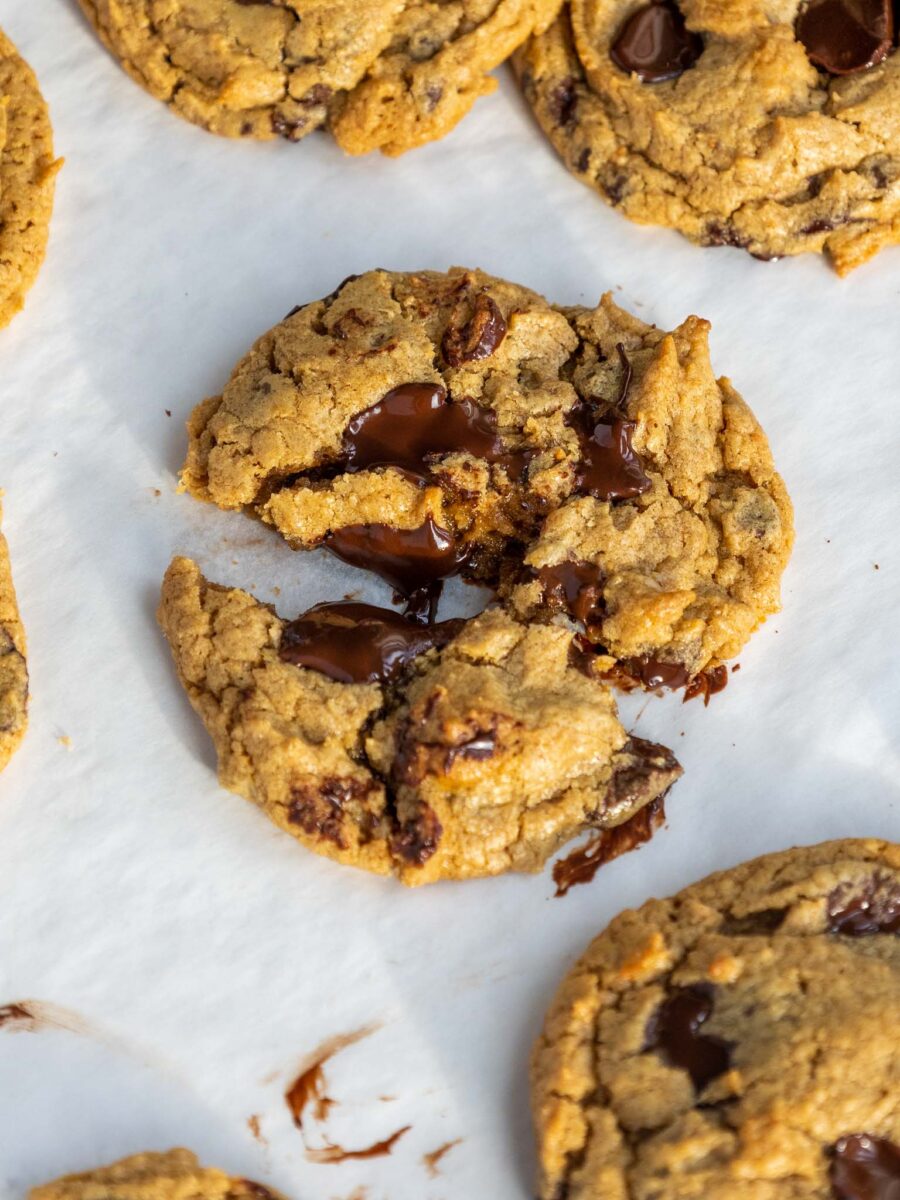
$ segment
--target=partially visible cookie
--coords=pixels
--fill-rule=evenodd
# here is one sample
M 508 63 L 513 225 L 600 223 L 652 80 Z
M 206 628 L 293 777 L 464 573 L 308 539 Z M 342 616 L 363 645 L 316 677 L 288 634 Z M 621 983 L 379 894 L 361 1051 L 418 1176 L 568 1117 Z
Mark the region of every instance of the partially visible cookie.
M 25 654 L 26 650 L 24 629 L 19 614 L 12 579 L 7 542 L 0 531 L 0 771 L 5 767 L 24 735 L 27 723 L 28 675 Z M 0 505 L 0 519 L 2 519 L 2 505 Z
M 708 357 L 708 322 L 692 317 L 670 335 L 646 324 L 604 298 L 597 308 L 556 308 L 528 289 L 476 271 L 455 268 L 445 274 L 374 271 L 347 281 L 330 297 L 299 308 L 259 340 L 236 368 L 222 395 L 203 402 L 192 415 L 182 487 L 225 508 L 248 507 L 300 549 L 322 545 L 346 560 L 380 573 L 421 609 L 448 574 L 497 586 L 522 618 L 576 622 L 600 653 L 599 670 L 617 666 L 646 683 L 684 681 L 736 654 L 757 625 L 779 607 L 779 585 L 793 539 L 791 506 L 762 431 L 750 410 L 725 379 L 716 380 Z
M 859 3 L 842 0 L 659 0 L 643 4 L 625 0 L 571 0 L 546 34 L 533 38 L 519 54 L 518 67 L 525 93 L 541 125 L 569 169 L 633 221 L 674 227 L 700 244 L 738 246 L 761 258 L 825 251 L 842 275 L 900 237 L 900 67 L 890 2 Z
M 707 878 L 667 900 L 655 900 L 618 916 L 588 949 L 557 992 L 531 1065 L 534 1111 L 539 1147 L 541 1200 L 892 1200 L 900 1191 L 900 1037 L 900 845 L 872 840 L 846 840 L 772 854 Z
M 0 31 L 0 193 L 0 326 L 6 325 L 23 306 L 25 294 L 34 282 L 45 255 L 57 172 L 62 163 L 53 156 L 52 132 L 48 111 L 33 73 L 6 36 Z
M 561 0 L 336 0 L 169 0 L 80 0 L 99 36 L 135 80 L 181 115 L 215 133 L 236 137 L 300 139 L 316 128 L 328 126 L 343 149 L 355 155 L 377 149 L 393 155 L 443 136 L 461 119 L 477 99 L 497 87 L 490 73 L 532 33 L 548 26 Z
M 174 559 L 164 580 L 158 616 L 189 698 L 214 740 L 222 784 L 259 805 L 273 821 L 309 848 L 341 862 L 397 877 L 407 885 L 539 869 L 562 844 L 584 830 L 617 827 L 663 796 L 682 771 L 668 750 L 626 734 L 608 688 L 579 670 L 569 630 L 519 624 L 497 609 L 470 620 L 419 626 L 393 612 L 356 604 L 321 605 L 290 623 L 243 591 L 209 584 L 191 560 Z
M 264 1186 L 246 1179 L 230 1177 L 217 1169 L 201 1167 L 195 1155 L 185 1149 L 175 1149 L 162 1153 L 140 1153 L 105 1167 L 82 1173 L 69 1175 L 31 1190 L 29 1200 L 278 1200 L 278 1194 Z

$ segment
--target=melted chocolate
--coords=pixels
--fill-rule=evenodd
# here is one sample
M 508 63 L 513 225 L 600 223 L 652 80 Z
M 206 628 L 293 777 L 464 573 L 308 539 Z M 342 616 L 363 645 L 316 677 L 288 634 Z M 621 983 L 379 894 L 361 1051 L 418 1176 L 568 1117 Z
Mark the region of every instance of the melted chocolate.
M 725 689 L 728 682 L 728 670 L 723 664 L 702 672 L 693 677 L 686 686 L 683 701 L 686 702 L 699 696 L 703 697 L 704 706 L 708 706 L 711 697 Z
M 631 73 L 635 73 L 644 82 L 655 83 L 676 78 L 694 65 L 703 51 L 702 37 L 686 29 L 684 18 L 676 3 L 671 0 L 659 0 L 637 10 L 624 24 L 611 48 L 611 56 L 616 65 Z
M 646 1048 L 657 1051 L 666 1062 L 689 1073 L 696 1091 L 700 1092 L 714 1079 L 726 1072 L 730 1068 L 731 1045 L 721 1038 L 699 1032 L 713 1012 L 713 988 L 705 983 L 673 989 L 652 1018 L 648 1026 Z
M 609 674 L 610 681 L 616 683 L 634 686 L 639 685 L 648 690 L 666 689 L 675 690 L 687 684 L 689 678 L 687 670 L 682 664 L 667 662 L 649 657 L 622 659 Z
M 449 772 L 457 759 L 483 761 L 492 757 L 496 748 L 496 733 L 492 730 L 479 730 L 465 741 L 448 748 L 445 756 L 444 771 Z
M 337 602 L 318 605 L 286 625 L 283 631 L 279 655 L 283 661 L 317 671 L 340 682 L 351 683 L 388 682 L 416 657 L 432 647 L 445 645 L 462 627 L 463 622 L 458 620 L 423 626 L 412 622 L 394 611 L 366 604 Z
M 830 1179 L 834 1200 L 900 1200 L 900 1147 L 887 1139 L 864 1133 L 844 1136 L 833 1146 Z
M 586 627 L 603 612 L 603 591 L 604 573 L 598 565 L 583 561 L 566 561 L 539 568 L 534 572 L 543 587 L 544 600 L 554 608 L 566 612 Z
M 421 866 L 433 856 L 437 849 L 443 833 L 443 828 L 435 812 L 429 805 L 421 803 L 416 810 L 415 815 L 400 823 L 398 831 L 389 841 L 389 847 L 393 855 L 412 865 Z M 398 755 L 398 759 L 395 763 L 395 770 L 404 768 L 399 761 L 402 755 Z
M 554 864 L 552 878 L 557 887 L 555 897 L 565 896 L 571 887 L 591 881 L 601 866 L 647 842 L 665 819 L 664 799 L 659 797 L 648 804 L 625 822 L 616 827 L 598 832 L 585 844 Z
M 589 494 L 601 500 L 611 500 L 632 498 L 649 490 L 652 485 L 632 444 L 635 423 L 622 417 L 606 417 L 596 418 L 587 405 L 581 405 L 570 416 L 569 421 L 578 434 L 580 446 L 580 460 L 576 473 L 576 489 L 583 494 Z
M 891 0 L 810 0 L 797 18 L 795 30 L 797 38 L 803 45 L 811 62 L 833 75 L 845 75 L 864 71 L 880 63 L 893 48 L 894 24 Z
M 285 1099 L 296 1127 L 302 1129 L 307 1108 L 311 1106 L 315 1117 L 320 1122 L 326 1118 L 329 1111 L 335 1102 L 325 1094 L 325 1078 L 323 1066 L 332 1054 L 326 1054 L 299 1075 L 285 1094 Z
M 480 361 L 492 355 L 503 341 L 507 331 L 507 324 L 496 302 L 487 293 L 481 292 L 475 299 L 470 319 L 463 323 L 450 322 L 442 339 L 442 351 L 445 361 L 454 368 L 469 362 Z
M 828 928 L 830 932 L 851 937 L 862 937 L 880 934 L 900 934 L 900 884 L 890 876 L 876 874 L 860 892 L 850 884 L 843 884 L 833 890 L 827 902 Z

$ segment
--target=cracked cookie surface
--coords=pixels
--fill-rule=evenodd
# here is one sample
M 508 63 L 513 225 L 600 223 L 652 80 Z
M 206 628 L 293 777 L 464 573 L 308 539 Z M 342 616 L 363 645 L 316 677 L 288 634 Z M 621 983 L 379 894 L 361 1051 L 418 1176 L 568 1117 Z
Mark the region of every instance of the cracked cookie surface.
M 163 584 L 159 618 L 188 697 L 216 744 L 221 784 L 259 805 L 276 824 L 319 854 L 381 874 L 394 874 L 407 885 L 539 869 L 562 844 L 584 830 L 619 826 L 666 792 L 682 771 L 666 749 L 629 736 L 619 722 L 610 690 L 571 665 L 572 634 L 561 628 L 521 625 L 497 609 L 470 620 L 418 627 L 389 611 L 368 609 L 426 642 L 383 671 L 368 672 L 360 653 L 334 649 L 357 635 L 355 618 L 325 613 L 341 632 L 323 660 L 321 636 L 309 640 L 309 625 L 321 609 L 289 623 L 245 592 L 208 583 L 191 560 L 174 559 Z M 335 669 L 335 653 L 351 675 Z
M 25 655 L 26 651 L 25 634 L 19 614 L 12 578 L 7 542 L 0 531 L 0 771 L 4 768 L 23 737 L 27 726 L 28 674 Z M 0 520 L 2 520 L 2 505 L 0 505 Z
M 532 1061 L 534 1114 L 540 1148 L 541 1200 L 860 1200 L 894 1196 L 900 1183 L 900 1114 L 896 1086 L 900 1050 L 900 846 L 873 840 L 845 840 L 769 855 L 707 878 L 672 897 L 620 914 L 596 940 L 560 986 Z
M 237 367 L 223 394 L 200 404 L 189 421 L 189 448 L 181 485 L 195 496 L 227 508 L 248 507 L 300 549 L 324 545 L 341 557 L 379 571 L 406 595 L 454 573 L 495 586 L 521 618 L 578 622 L 598 652 L 597 670 L 648 659 L 689 678 L 737 653 L 757 625 L 779 607 L 779 584 L 793 541 L 791 505 L 758 422 L 727 380 L 714 376 L 707 350 L 708 323 L 692 316 L 670 335 L 645 324 L 604 298 L 596 309 L 554 307 L 532 291 L 476 271 L 455 269 L 445 274 L 372 272 L 349 280 L 328 299 L 301 307 L 258 341 Z M 397 556 L 418 554 L 415 571 L 397 574 Z
M 447 134 L 479 98 L 497 87 L 489 73 L 510 55 L 532 32 L 545 28 L 559 8 L 557 0 L 321 0 L 79 0 L 105 44 L 137 82 L 184 117 L 216 133 L 237 137 L 300 139 L 316 128 L 327 126 L 343 149 L 355 155 L 377 149 L 394 155 Z
M 230 1177 L 217 1169 L 201 1167 L 194 1154 L 184 1149 L 174 1149 L 167 1152 L 137 1154 L 105 1167 L 63 1177 L 53 1182 L 32 1189 L 29 1200 L 279 1200 L 278 1193 L 250 1180 Z
M 739 246 L 762 258 L 825 251 L 841 275 L 900 239 L 900 55 L 892 46 L 877 64 L 853 74 L 835 75 L 814 64 L 795 32 L 803 0 L 681 0 L 677 9 L 667 0 L 653 10 L 688 52 L 672 76 L 650 81 L 614 61 L 628 25 L 648 7 L 628 0 L 571 0 L 550 29 L 524 46 L 516 62 L 524 90 L 544 130 L 569 169 L 632 220 L 674 227 L 699 244 Z M 832 10 L 854 10 L 835 0 Z
M 56 173 L 62 162 L 53 157 L 52 131 L 48 111 L 33 73 L 7 37 L 0 30 L 0 96 L 4 101 L 0 106 L 0 326 L 6 325 L 23 307 L 25 295 L 35 280 L 45 255 L 54 195 Z

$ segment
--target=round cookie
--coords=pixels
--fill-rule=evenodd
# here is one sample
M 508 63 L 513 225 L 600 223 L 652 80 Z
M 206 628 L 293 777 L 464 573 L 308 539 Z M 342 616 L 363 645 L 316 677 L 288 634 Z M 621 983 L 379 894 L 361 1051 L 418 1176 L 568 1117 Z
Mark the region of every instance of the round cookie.
M 447 0 L 438 4 L 421 0 L 162 0 L 80 0 L 83 9 L 106 45 L 138 83 L 185 118 L 213 132 L 234 137 L 299 139 L 318 127 L 328 126 L 342 148 L 353 155 L 379 149 L 392 156 L 445 135 L 477 100 L 497 87 L 488 75 L 532 33 L 546 27 L 558 9 L 560 0 Z
M 220 783 L 260 806 L 269 817 L 308 848 L 345 864 L 395 876 L 408 885 L 540 869 L 564 842 L 585 831 L 619 828 L 662 798 L 682 771 L 667 749 L 628 735 L 618 720 L 609 688 L 582 672 L 572 657 L 573 635 L 560 627 L 520 625 L 498 609 L 473 618 L 420 626 L 392 611 L 354 603 L 318 606 L 289 623 L 245 592 L 208 583 L 191 560 L 174 559 L 163 583 L 158 619 L 171 648 L 180 680 L 217 747 Z
M 6 36 L 0 31 L 0 137 L 0 326 L 6 325 L 23 306 L 25 295 L 34 282 L 45 255 L 57 173 L 62 161 L 54 159 L 51 127 L 48 111 L 33 73 Z
M 532 1059 L 532 1086 L 540 1159 L 542 1200 L 893 1200 L 900 1187 L 900 1104 L 896 1087 L 900 1055 L 900 846 L 873 840 L 846 840 L 769 855 L 698 882 L 668 900 L 655 900 L 617 917 L 591 945 L 557 992 Z
M 557 308 L 530 290 L 477 271 L 455 268 L 446 274 L 371 272 L 348 280 L 328 298 L 298 308 L 259 341 L 238 365 L 222 395 L 203 402 L 192 414 L 182 487 L 225 508 L 247 507 L 302 550 L 322 545 L 350 562 L 379 572 L 421 612 L 433 604 L 441 579 L 453 573 L 494 586 L 523 619 L 576 623 L 597 652 L 596 670 L 613 669 L 649 684 L 684 682 L 738 652 L 755 627 L 779 606 L 779 582 L 793 543 L 791 506 L 758 422 L 727 380 L 716 380 L 708 357 L 708 323 L 693 316 L 669 335 L 631 316 L 604 297 L 597 308 Z
M 69 1175 L 31 1190 L 29 1200 L 279 1200 L 279 1194 L 264 1186 L 249 1180 L 230 1177 L 217 1169 L 201 1167 L 195 1155 L 185 1149 L 175 1149 L 162 1153 L 140 1153 L 105 1167 L 82 1173 Z
M 23 737 L 27 726 L 28 674 L 25 656 L 25 634 L 19 614 L 12 579 L 7 542 L 0 532 L 0 772 L 4 768 Z
M 628 0 L 571 0 L 548 32 L 531 40 L 517 58 L 524 91 L 541 125 L 569 169 L 632 220 L 674 227 L 699 244 L 739 246 L 762 258 L 825 251 L 842 275 L 887 245 L 900 241 L 900 56 L 895 49 L 890 3 L 884 0 L 855 4 L 842 0 L 661 0 L 649 5 Z

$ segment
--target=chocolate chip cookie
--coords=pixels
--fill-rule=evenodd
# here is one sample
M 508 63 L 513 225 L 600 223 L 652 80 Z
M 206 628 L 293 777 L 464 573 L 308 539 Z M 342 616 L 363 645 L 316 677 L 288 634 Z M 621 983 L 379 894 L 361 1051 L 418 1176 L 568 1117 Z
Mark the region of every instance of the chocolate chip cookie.
M 0 771 L 5 767 L 24 735 L 27 723 L 28 677 L 25 655 L 25 633 L 20 618 L 11 573 L 7 542 L 0 531 Z
M 900 238 L 900 65 L 890 0 L 678 0 L 639 4 L 629 0 L 570 0 L 552 27 L 521 50 L 517 63 L 524 90 L 542 127 L 571 171 L 634 221 L 674 227 L 700 244 L 741 246 L 762 259 L 824 250 L 842 275 Z
M 769 855 L 710 877 L 667 900 L 654 900 L 618 916 L 591 945 L 556 994 L 533 1059 L 534 1114 L 540 1146 L 541 1200 L 893 1200 L 900 1188 L 900 1104 L 896 1085 L 900 1061 L 900 846 L 873 840 L 846 840 Z
M 6 325 L 23 306 L 25 295 L 34 282 L 45 255 L 57 173 L 62 161 L 54 159 L 51 127 L 48 111 L 33 72 L 18 54 L 12 42 L 0 31 L 0 143 L 0 326 Z
M 489 74 L 533 32 L 545 28 L 559 8 L 559 0 L 326 0 L 81 0 L 81 6 L 109 49 L 138 83 L 181 115 L 215 133 L 236 137 L 300 139 L 316 128 L 327 127 L 344 150 L 357 155 L 377 148 L 392 156 L 445 135 L 479 98 L 497 87 Z
M 473 270 L 455 269 L 445 274 L 372 272 L 347 281 L 327 299 L 300 307 L 258 341 L 237 367 L 223 394 L 203 402 L 191 416 L 183 488 L 224 508 L 246 507 L 281 532 L 295 548 L 325 547 L 345 560 L 382 574 L 421 615 L 432 609 L 441 580 L 455 574 L 496 587 L 522 618 L 578 624 L 598 669 L 648 682 L 684 682 L 738 652 L 755 627 L 779 606 L 779 582 L 793 542 L 791 506 L 758 422 L 727 380 L 717 380 L 708 361 L 708 322 L 692 317 L 670 335 L 647 325 L 604 298 L 597 308 L 558 308 L 525 288 Z
M 195 562 L 174 559 L 164 580 L 158 617 L 188 697 L 216 744 L 221 784 L 259 805 L 274 822 L 312 850 L 344 863 L 398 878 L 407 885 L 540 869 L 562 844 L 584 830 L 620 826 L 664 794 L 682 771 L 667 749 L 628 735 L 618 720 L 610 691 L 573 663 L 573 634 L 560 627 L 520 624 L 498 609 L 471 619 L 420 625 L 392 611 L 354 603 L 324 604 L 289 622 L 245 592 L 206 582 Z
M 244 1179 L 230 1177 L 216 1169 L 201 1167 L 195 1155 L 185 1149 L 174 1149 L 164 1153 L 144 1153 L 131 1156 L 112 1165 L 83 1173 L 70 1175 L 33 1189 L 30 1193 L 30 1200 L 279 1200 L 278 1194 L 263 1185 Z

